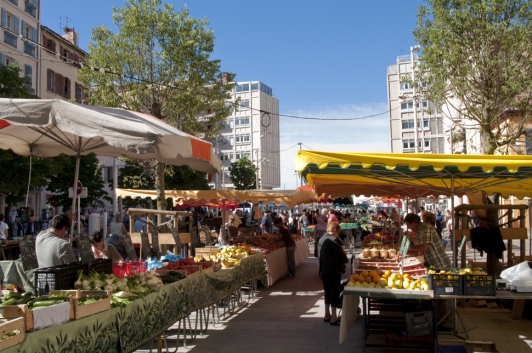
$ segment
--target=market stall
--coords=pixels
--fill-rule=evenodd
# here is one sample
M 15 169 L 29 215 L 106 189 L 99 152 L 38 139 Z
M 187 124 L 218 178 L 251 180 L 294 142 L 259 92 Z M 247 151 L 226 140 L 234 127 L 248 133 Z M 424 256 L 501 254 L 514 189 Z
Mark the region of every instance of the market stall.
M 27 333 L 24 342 L 3 351 L 7 353 L 16 352 L 22 353 L 67 351 L 72 352 L 131 352 L 161 334 L 177 321 L 186 317 L 195 311 L 224 299 L 242 285 L 254 280 L 263 280 L 265 275 L 262 255 L 258 254 L 242 259 L 238 267 L 211 273 L 198 273 L 176 282 L 162 286 L 158 291 L 136 300 L 124 306 L 111 309 L 65 324 Z

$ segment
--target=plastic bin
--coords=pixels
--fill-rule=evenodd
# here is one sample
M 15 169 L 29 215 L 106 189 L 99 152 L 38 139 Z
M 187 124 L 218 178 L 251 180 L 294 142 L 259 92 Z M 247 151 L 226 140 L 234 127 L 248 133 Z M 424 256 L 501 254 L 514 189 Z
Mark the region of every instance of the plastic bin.
M 117 277 L 122 278 L 129 276 L 132 274 L 132 265 L 131 261 L 126 263 L 120 263 L 112 264 L 112 273 L 116 275 Z
M 462 295 L 469 295 L 492 296 L 496 296 L 496 280 L 495 275 L 485 274 L 487 275 L 462 275 Z
M 78 278 L 78 273 L 84 269 L 84 266 L 79 262 L 53 267 L 43 268 L 38 268 L 35 272 L 35 277 L 34 281 L 36 293 L 39 296 L 48 295 L 50 290 L 68 290 L 74 288 L 74 284 Z
M 434 291 L 434 294 L 443 295 L 461 295 L 462 293 L 461 285 L 462 285 L 461 276 L 457 274 L 430 274 L 429 279 L 429 283 L 430 289 Z
M 109 274 L 113 273 L 112 268 L 112 260 L 110 259 L 97 259 L 93 261 L 84 265 L 84 272 L 87 276 L 88 275 L 92 272 L 100 273 Z

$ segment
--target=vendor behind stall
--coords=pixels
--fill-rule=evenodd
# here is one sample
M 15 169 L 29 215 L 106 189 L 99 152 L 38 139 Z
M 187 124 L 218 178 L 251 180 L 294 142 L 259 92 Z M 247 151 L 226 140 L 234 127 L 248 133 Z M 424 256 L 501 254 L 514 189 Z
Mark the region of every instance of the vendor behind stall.
M 36 239 L 35 250 L 39 267 L 50 267 L 70 263 L 77 262 L 78 260 L 74 255 L 71 245 L 66 234 L 70 225 L 69 217 L 65 215 L 55 215 L 52 220 L 49 229 L 39 234 Z
M 93 253 L 96 258 L 107 259 L 111 259 L 113 263 L 123 262 L 124 261 L 122 257 L 114 246 L 104 242 L 103 236 L 100 231 L 95 231 L 90 235 L 89 240 L 92 246 Z

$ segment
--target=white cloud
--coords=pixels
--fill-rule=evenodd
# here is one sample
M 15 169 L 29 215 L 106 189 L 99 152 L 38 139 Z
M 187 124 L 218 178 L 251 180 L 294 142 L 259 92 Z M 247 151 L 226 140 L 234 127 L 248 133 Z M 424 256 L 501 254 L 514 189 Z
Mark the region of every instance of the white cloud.
M 281 153 L 280 157 L 281 163 L 281 189 L 292 189 L 296 187 L 296 177 L 294 167 L 294 157 L 299 146 L 293 146 L 300 142 L 303 143 L 302 149 L 308 149 L 325 151 L 366 152 L 390 152 L 389 120 L 388 113 L 366 119 L 347 121 L 323 121 L 296 119 L 281 116 L 280 129 Z M 322 110 L 307 111 L 303 110 L 285 112 L 281 114 L 326 119 L 336 118 L 341 119 L 363 117 L 378 114 L 387 111 L 387 105 L 384 103 L 372 105 L 360 105 L 340 106 Z M 298 187 L 301 182 L 298 178 L 297 183 Z

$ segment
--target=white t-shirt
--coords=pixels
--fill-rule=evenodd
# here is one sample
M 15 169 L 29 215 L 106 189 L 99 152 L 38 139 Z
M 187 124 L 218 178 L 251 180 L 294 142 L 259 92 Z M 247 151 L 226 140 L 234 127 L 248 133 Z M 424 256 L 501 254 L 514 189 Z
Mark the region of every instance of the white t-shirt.
M 16 220 L 16 218 L 18 215 L 16 210 L 11 210 L 9 214 L 9 218 L 11 223 L 14 223 Z
M 6 234 L 7 232 L 5 231 L 9 229 L 9 227 L 5 222 L 1 221 L 0 224 L 0 239 L 2 239 L 6 240 L 7 238 Z

